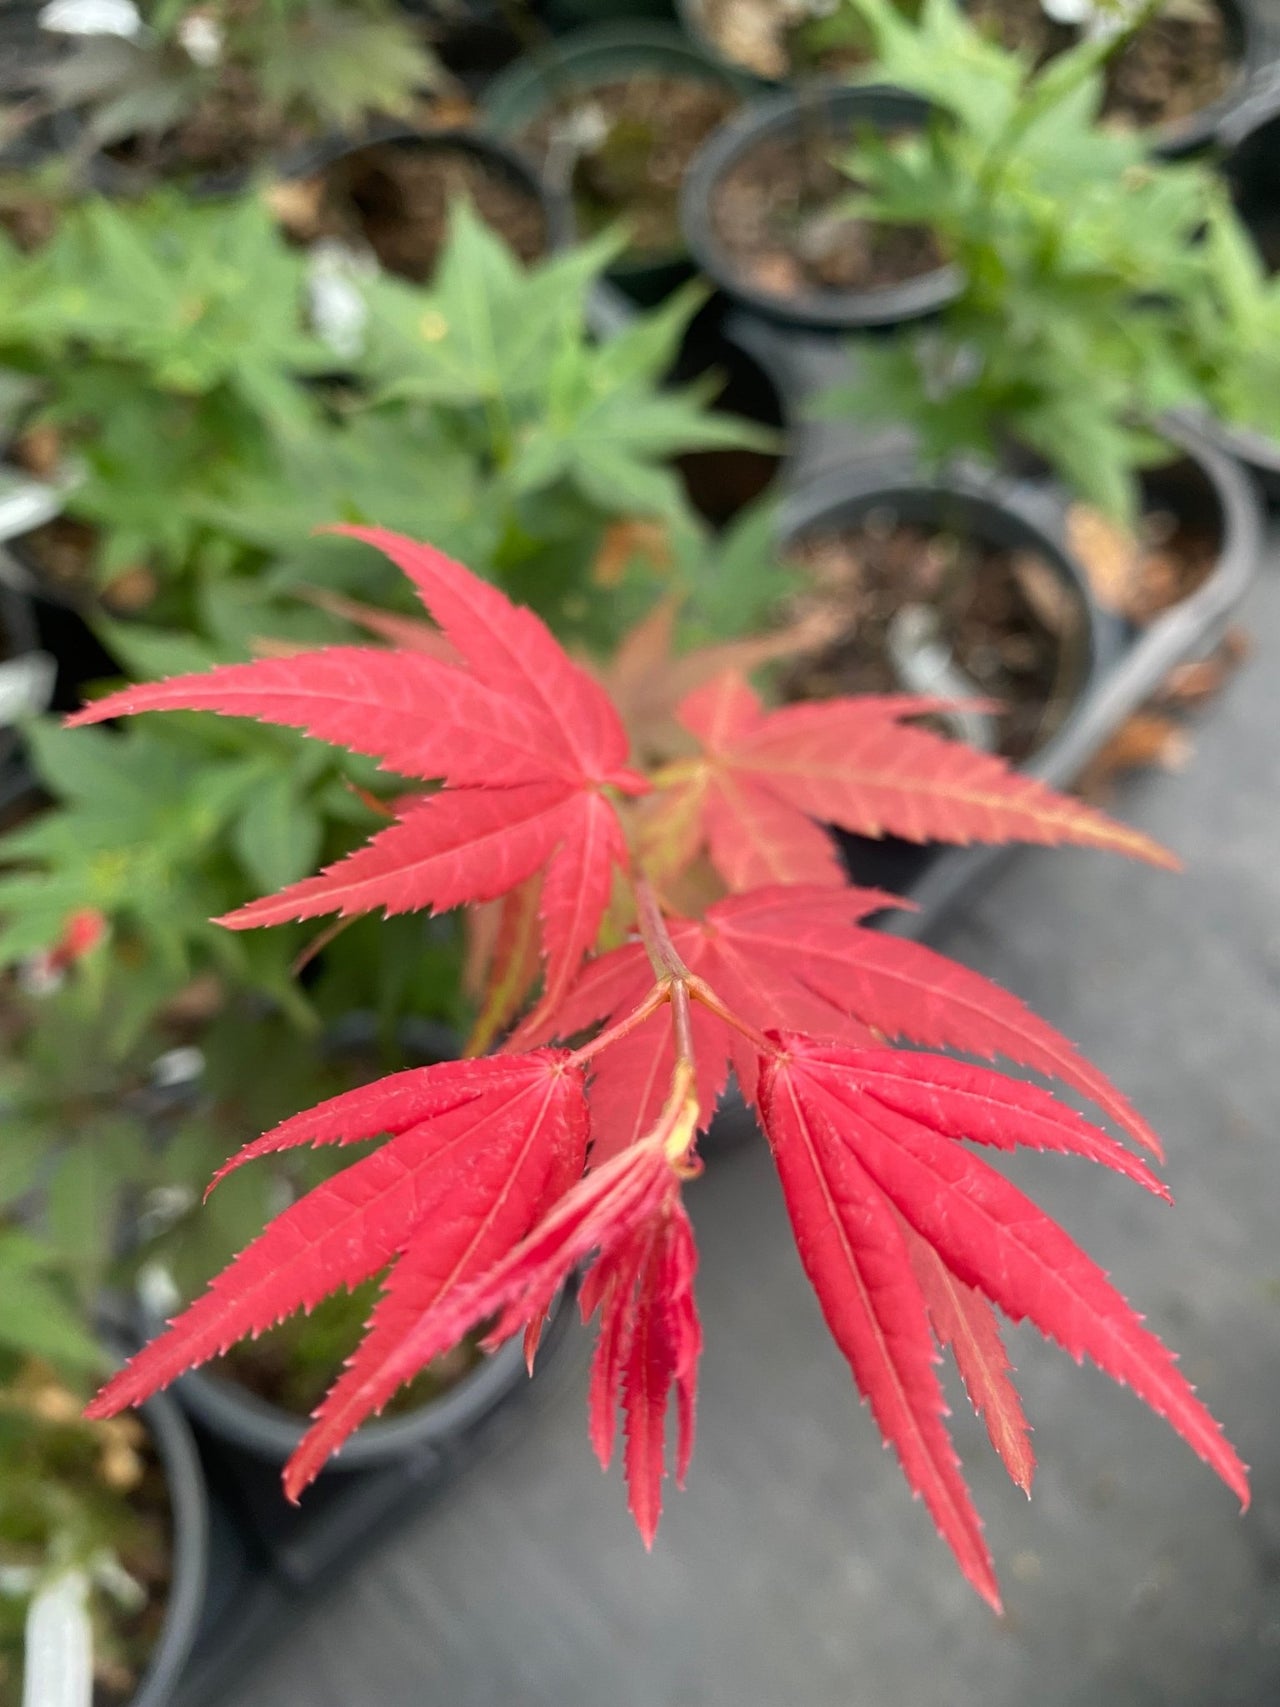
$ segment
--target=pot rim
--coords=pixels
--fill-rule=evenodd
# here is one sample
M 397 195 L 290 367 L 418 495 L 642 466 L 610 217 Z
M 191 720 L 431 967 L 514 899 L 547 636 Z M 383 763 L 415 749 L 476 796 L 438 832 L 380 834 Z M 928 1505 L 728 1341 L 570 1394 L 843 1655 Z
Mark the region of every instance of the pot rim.
M 191 1429 L 178 1404 L 167 1394 L 158 1392 L 138 1407 L 157 1451 L 164 1472 L 171 1517 L 172 1569 L 162 1628 L 129 1707 L 166 1707 L 196 1642 L 206 1595 L 209 1539 L 209 1509 L 204 1477 Z
M 730 88 L 747 100 L 757 84 L 707 53 L 698 41 L 670 23 L 633 21 L 604 23 L 575 29 L 524 55 L 496 75 L 480 95 L 479 112 L 482 129 L 501 140 L 538 179 L 547 202 L 554 208 L 559 247 L 568 247 L 580 239 L 571 184 L 551 182 L 518 142 L 509 140 L 520 127 L 547 107 L 559 79 L 584 91 L 625 71 L 678 63 L 692 78 Z M 642 280 L 687 265 L 689 257 L 682 227 L 673 249 L 650 256 L 622 254 L 609 268 L 609 278 Z M 638 311 L 623 289 L 605 279 L 596 286 L 597 316 L 604 330 L 626 323 Z M 604 62 L 596 71 L 590 65 L 597 57 Z
M 862 117 L 882 125 L 896 117 L 918 127 L 928 115 L 929 104 L 915 95 L 886 84 L 844 85 L 814 84 L 799 95 L 786 90 L 750 105 L 715 131 L 692 161 L 681 189 L 680 214 L 687 247 L 703 271 L 730 297 L 765 317 L 790 326 L 835 331 L 894 325 L 935 314 L 955 299 L 962 287 L 962 272 L 951 262 L 896 284 L 861 290 L 805 291 L 791 298 L 768 292 L 744 279 L 715 234 L 711 208 L 722 177 L 759 143 L 798 129 L 806 112 L 818 107 L 839 124 Z
M 518 1336 L 501 1345 L 441 1395 L 398 1417 L 370 1420 L 357 1429 L 325 1465 L 324 1476 L 363 1470 L 446 1445 L 478 1424 L 527 1376 L 522 1339 Z M 258 1459 L 282 1465 L 297 1448 L 310 1424 L 230 1379 L 195 1369 L 175 1380 L 173 1391 L 191 1417 L 216 1437 L 245 1450 Z M 553 1307 L 548 1333 L 565 1305 L 564 1296 Z
M 1146 134 L 1153 152 L 1174 157 L 1226 140 L 1226 133 L 1236 116 L 1261 93 L 1276 98 L 1276 63 L 1269 47 L 1267 23 L 1260 15 L 1256 0 L 1214 0 L 1233 30 L 1240 49 L 1238 64 L 1227 88 L 1211 102 L 1182 118 L 1147 128 Z M 677 0 L 677 12 L 684 29 L 714 60 L 740 75 L 751 78 L 763 90 L 807 88 L 830 79 L 831 73 L 789 73 L 780 79 L 755 72 L 728 57 L 701 23 L 706 0 Z

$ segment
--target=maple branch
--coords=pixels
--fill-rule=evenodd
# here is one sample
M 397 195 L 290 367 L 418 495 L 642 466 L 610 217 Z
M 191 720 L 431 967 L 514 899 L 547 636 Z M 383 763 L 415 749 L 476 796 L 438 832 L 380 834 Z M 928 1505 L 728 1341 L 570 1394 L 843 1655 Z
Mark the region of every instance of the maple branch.
M 568 1056 L 569 1064 L 576 1066 L 582 1065 L 600 1050 L 620 1041 L 652 1015 L 658 1008 L 671 999 L 672 983 L 665 980 L 656 984 L 640 1005 L 615 1024 L 606 1028 L 593 1039 Z
M 690 992 L 693 975 L 676 948 L 666 924 L 657 895 L 647 878 L 638 875 L 634 883 L 640 932 L 656 977 L 668 991 L 671 1004 L 678 1080 L 685 1069 L 692 1074 L 696 1061 L 691 1021 Z
M 691 1020 L 689 983 L 688 978 L 674 979 L 669 987 L 676 1052 L 677 1066 L 686 1065 L 693 1067 L 695 1059 Z
M 691 976 L 689 969 L 675 947 L 667 927 L 657 895 L 648 879 L 639 874 L 632 883 L 637 906 L 638 924 L 642 940 L 658 981 L 687 982 Z

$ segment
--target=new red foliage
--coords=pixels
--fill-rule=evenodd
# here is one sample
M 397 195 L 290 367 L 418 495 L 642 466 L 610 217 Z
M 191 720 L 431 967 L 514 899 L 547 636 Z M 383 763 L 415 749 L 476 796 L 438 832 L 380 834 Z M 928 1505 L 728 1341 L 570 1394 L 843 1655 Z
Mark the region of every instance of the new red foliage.
M 1084 805 L 1055 794 L 1033 778 L 1012 773 L 1002 761 L 903 722 L 938 709 L 938 701 L 904 696 L 841 698 L 766 712 L 745 680 L 731 672 L 690 693 L 679 709 L 679 719 L 704 748 L 700 758 L 671 765 L 664 777 L 700 804 L 703 835 L 715 866 L 731 889 L 748 889 L 770 883 L 841 883 L 844 872 L 817 824 L 827 823 L 868 837 L 895 835 L 912 841 L 1072 843 L 1112 848 L 1165 865 L 1177 863 L 1147 837 L 1125 830 Z
M 878 932 L 864 922 L 895 898 L 848 887 L 826 826 L 927 840 L 1076 842 L 1172 864 L 1156 845 L 1034 781 L 911 724 L 934 703 L 895 697 L 766 710 L 742 677 L 692 659 L 680 719 L 701 748 L 644 777 L 630 768 L 624 725 L 604 691 L 532 615 L 434 550 L 379 530 L 352 529 L 403 567 L 439 628 L 348 612 L 398 648 L 337 647 L 124 690 L 79 714 L 80 723 L 146 710 L 202 708 L 302 728 L 436 787 L 345 860 L 222 921 L 236 928 L 322 914 L 501 903 L 477 938 L 475 966 L 487 969 L 474 1040 L 483 1049 L 507 1032 L 503 1053 L 395 1075 L 281 1123 L 220 1170 L 296 1144 L 342 1144 L 386 1133 L 386 1142 L 285 1210 L 173 1325 L 108 1384 L 90 1410 L 106 1416 L 326 1293 L 388 1271 L 365 1337 L 324 1400 L 284 1479 L 294 1498 L 349 1435 L 434 1357 L 485 1323 L 492 1345 L 524 1329 L 529 1358 L 558 1289 L 583 1265 L 582 1314 L 601 1316 L 590 1390 L 590 1440 L 607 1466 L 622 1412 L 631 1510 L 647 1546 L 660 1519 L 670 1397 L 676 1393 L 678 1479 L 689 1467 L 701 1333 L 692 1289 L 697 1257 L 680 1190 L 698 1171 L 697 1142 L 732 1071 L 762 1114 L 806 1272 L 863 1397 L 975 1589 L 998 1606 L 995 1574 L 946 1426 L 936 1361 L 947 1347 L 1011 1477 L 1029 1490 L 1035 1463 L 994 1311 L 1031 1320 L 1078 1359 L 1088 1355 L 1157 1410 L 1245 1501 L 1244 1468 L 1159 1342 L 1068 1235 L 964 1145 L 1052 1150 L 1094 1160 L 1166 1197 L 1164 1186 L 1125 1145 L 1038 1087 L 960 1059 L 889 1047 L 886 1040 L 1010 1061 L 1068 1084 L 1156 1155 L 1157 1138 L 1103 1075 L 1013 997 L 921 946 Z M 682 917 L 657 897 L 695 870 L 706 905 Z

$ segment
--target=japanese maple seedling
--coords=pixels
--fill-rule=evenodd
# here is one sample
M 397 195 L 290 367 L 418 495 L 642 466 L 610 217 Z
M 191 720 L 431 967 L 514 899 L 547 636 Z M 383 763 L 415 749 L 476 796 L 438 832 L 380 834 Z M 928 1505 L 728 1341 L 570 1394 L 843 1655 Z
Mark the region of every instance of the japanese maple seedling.
M 478 1042 L 506 1038 L 494 1054 L 401 1072 L 293 1117 L 247 1146 L 223 1171 L 293 1145 L 386 1141 L 289 1207 L 93 1401 L 92 1415 L 110 1415 L 291 1312 L 386 1271 L 365 1339 L 329 1391 L 284 1475 L 295 1499 L 344 1440 L 429 1361 L 484 1323 L 494 1345 L 523 1330 L 530 1363 L 554 1295 L 583 1264 L 582 1313 L 601 1317 L 590 1389 L 590 1440 L 607 1465 L 622 1410 L 631 1509 L 647 1545 L 659 1524 L 669 1396 L 677 1394 L 679 1480 L 691 1458 L 700 1327 L 694 1301 L 695 1246 L 681 1195 L 699 1169 L 698 1142 L 733 1069 L 770 1142 L 804 1267 L 859 1389 L 973 1587 L 998 1606 L 995 1572 L 946 1427 L 938 1347 L 949 1348 L 1010 1476 L 1028 1490 L 1035 1465 L 995 1314 L 1032 1321 L 1078 1360 L 1087 1355 L 1159 1412 L 1246 1502 L 1245 1469 L 1164 1348 L 1095 1265 L 1058 1226 L 967 1146 L 1059 1150 L 1097 1161 L 1164 1197 L 1168 1193 L 1138 1154 L 1041 1088 L 930 1049 L 1006 1058 L 1081 1091 L 1135 1142 L 1159 1156 L 1157 1138 L 1107 1079 L 1013 997 L 921 945 L 876 932 L 863 921 L 895 900 L 848 885 L 824 825 L 921 841 L 1076 843 L 1172 864 L 1154 843 L 1004 765 L 911 724 L 935 703 L 913 697 L 846 699 L 768 710 L 732 670 L 697 685 L 677 708 L 687 747 L 647 776 L 632 766 L 628 732 L 604 688 L 565 654 L 539 619 L 431 548 L 378 530 L 350 530 L 382 549 L 410 576 L 438 629 L 403 633 L 399 649 L 342 646 L 119 691 L 77 715 L 81 724 L 153 709 L 203 709 L 300 728 L 438 787 L 400 803 L 395 820 L 343 861 L 223 919 L 232 930 L 302 918 L 500 902 Z M 695 865 L 709 904 L 682 915 L 674 901 Z M 597 952 L 605 925 L 620 946 Z

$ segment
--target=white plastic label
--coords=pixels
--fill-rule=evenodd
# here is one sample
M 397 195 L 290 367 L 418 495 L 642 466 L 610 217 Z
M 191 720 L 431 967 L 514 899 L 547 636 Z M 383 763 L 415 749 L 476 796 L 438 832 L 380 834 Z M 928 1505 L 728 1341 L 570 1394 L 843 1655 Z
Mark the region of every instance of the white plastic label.
M 88 1582 L 83 1572 L 69 1569 L 40 1588 L 30 1602 L 25 1623 L 23 1707 L 91 1707 L 93 1688 L 92 1631 L 88 1605 Z
M 62 508 L 63 493 L 58 487 L 0 468 L 0 541 L 16 538 L 31 531 L 56 517 Z
M 133 0 L 49 0 L 40 12 L 38 21 L 42 28 L 53 33 L 90 36 L 114 35 L 129 39 L 136 39 L 143 30 L 142 18 Z
M 23 717 L 41 712 L 46 708 L 52 695 L 56 673 L 56 662 L 49 653 L 33 651 L 0 663 L 0 728 L 8 727 Z

